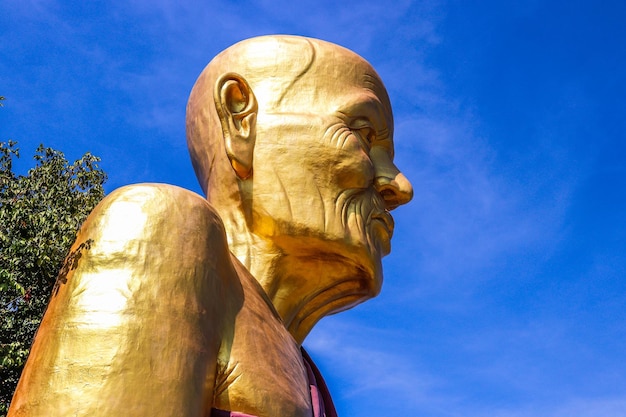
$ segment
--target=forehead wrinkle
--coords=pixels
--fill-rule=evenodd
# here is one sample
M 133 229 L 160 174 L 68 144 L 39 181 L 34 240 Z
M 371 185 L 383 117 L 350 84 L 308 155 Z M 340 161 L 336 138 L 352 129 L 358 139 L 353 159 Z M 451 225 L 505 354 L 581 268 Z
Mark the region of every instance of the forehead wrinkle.
M 385 101 L 380 99 L 374 90 L 367 88 L 365 93 L 361 89 L 351 96 L 338 112 L 351 117 L 355 117 L 364 116 L 370 118 L 373 116 L 375 117 L 376 126 L 377 134 L 384 133 L 388 135 L 393 131 L 393 120 L 389 105 L 385 107 Z
M 308 39 L 304 39 L 309 48 L 310 54 L 309 59 L 305 66 L 295 75 L 289 83 L 283 90 L 273 106 L 277 107 L 281 105 L 283 100 L 286 96 L 293 88 L 296 83 L 312 68 L 314 63 L 316 59 L 316 51 L 313 43 Z
M 392 126 L 393 126 L 393 115 L 389 98 L 385 88 L 380 78 L 377 75 L 366 72 L 363 75 L 363 81 L 364 87 L 372 92 L 376 97 L 383 108 L 385 113 L 389 115 L 389 119 L 391 119 L 386 122 Z

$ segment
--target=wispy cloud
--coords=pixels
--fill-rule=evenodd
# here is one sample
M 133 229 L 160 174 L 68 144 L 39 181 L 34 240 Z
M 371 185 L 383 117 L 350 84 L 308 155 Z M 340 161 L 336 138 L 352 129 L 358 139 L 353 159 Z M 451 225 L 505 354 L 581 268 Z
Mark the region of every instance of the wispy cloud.
M 626 415 L 626 399 L 622 398 L 602 397 L 598 398 L 583 398 L 573 399 L 559 405 L 546 404 L 543 406 L 521 406 L 516 409 L 507 409 L 485 410 L 482 412 L 465 414 L 470 417 L 485 417 L 489 416 L 500 417 L 526 417 L 530 416 L 537 417 L 613 417 Z
M 304 344 L 325 373 L 334 395 L 346 416 L 371 416 L 373 409 L 390 413 L 436 417 L 607 417 L 626 415 L 626 399 L 607 395 L 592 395 L 582 392 L 573 385 L 569 388 L 553 373 L 555 362 L 559 363 L 558 350 L 569 343 L 567 329 L 562 323 L 542 323 L 524 328 L 496 329 L 492 332 L 480 332 L 471 337 L 454 336 L 461 349 L 469 353 L 465 358 L 458 356 L 449 358 L 455 370 L 446 369 L 437 373 L 437 367 L 424 362 L 425 358 L 419 357 L 421 349 L 415 345 L 407 351 L 401 345 L 411 343 L 412 337 L 406 333 L 416 329 L 385 329 L 378 326 L 370 326 L 354 318 L 337 317 L 321 322 Z M 578 352 L 565 354 L 572 359 L 585 357 Z
M 536 194 L 550 179 L 540 172 L 535 173 L 532 183 L 523 183 L 517 180 L 514 172 L 499 171 L 498 152 L 490 144 L 490 138 L 482 136 L 473 116 L 457 109 L 451 104 L 444 106 L 446 98 L 442 95 L 435 105 L 427 103 L 423 114 L 400 118 L 397 125 L 397 162 L 413 183 L 415 191 L 410 218 L 406 217 L 407 212 L 398 211 L 399 227 L 408 229 L 398 232 L 394 250 L 401 250 L 405 257 L 410 250 L 417 256 L 420 272 L 435 277 L 436 282 L 484 279 L 489 278 L 484 273 L 487 268 L 497 268 L 503 257 L 550 251 L 562 230 L 564 217 L 575 185 L 575 179 L 561 178 L 559 192 L 552 200 L 537 201 Z
M 408 406 L 422 405 L 432 400 L 433 392 L 432 387 L 438 384 L 437 379 L 431 375 L 418 369 L 419 358 L 407 356 L 390 349 L 387 341 L 404 338 L 402 334 L 396 330 L 385 330 L 379 327 L 363 325 L 359 322 L 336 317 L 320 324 L 314 331 L 305 344 L 314 357 L 318 358 L 324 368 L 333 369 L 333 386 L 338 387 L 333 393 L 349 402 L 364 398 L 373 398 L 382 407 L 398 402 Z

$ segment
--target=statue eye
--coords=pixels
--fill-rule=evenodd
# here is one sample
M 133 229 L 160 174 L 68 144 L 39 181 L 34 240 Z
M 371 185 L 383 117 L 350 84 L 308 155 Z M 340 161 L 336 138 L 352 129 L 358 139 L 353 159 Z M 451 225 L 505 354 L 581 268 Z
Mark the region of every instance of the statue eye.
M 369 149 L 374 142 L 376 138 L 376 132 L 369 122 L 364 120 L 360 120 L 356 122 L 358 123 L 354 123 L 351 129 L 354 134 L 358 136 L 361 140 L 367 147 Z
M 368 127 L 366 128 L 361 128 L 357 130 L 357 131 L 359 135 L 366 144 L 370 147 L 374 141 L 376 136 L 374 131 L 372 127 Z

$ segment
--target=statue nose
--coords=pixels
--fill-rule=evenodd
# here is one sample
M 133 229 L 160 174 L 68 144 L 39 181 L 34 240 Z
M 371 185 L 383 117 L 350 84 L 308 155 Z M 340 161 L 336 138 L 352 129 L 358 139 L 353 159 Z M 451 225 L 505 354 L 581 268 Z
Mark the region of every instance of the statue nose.
M 373 147 L 370 152 L 370 156 L 374 165 L 375 171 L 374 186 L 381 195 L 388 210 L 392 210 L 401 205 L 408 203 L 413 198 L 413 189 L 410 182 L 400 171 L 392 161 L 390 156 L 385 148 L 379 147 Z

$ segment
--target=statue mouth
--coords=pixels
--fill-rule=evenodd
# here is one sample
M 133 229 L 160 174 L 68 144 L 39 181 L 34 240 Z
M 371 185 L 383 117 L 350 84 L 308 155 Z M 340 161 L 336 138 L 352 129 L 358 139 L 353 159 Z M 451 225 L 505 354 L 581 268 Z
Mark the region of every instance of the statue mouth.
M 389 254 L 391 250 L 391 240 L 394 228 L 394 220 L 387 210 L 380 212 L 376 212 L 372 214 L 370 222 L 372 230 L 378 241 L 378 246 L 381 256 L 384 256 Z
M 392 238 L 395 223 L 390 213 L 386 209 L 384 212 L 378 213 L 373 213 L 371 217 L 372 221 L 376 221 L 383 224 L 389 238 L 390 240 Z

